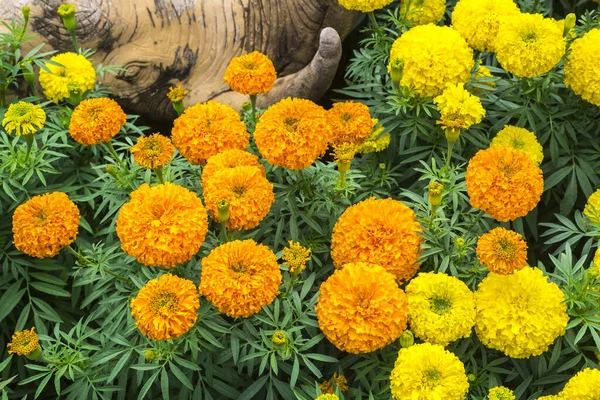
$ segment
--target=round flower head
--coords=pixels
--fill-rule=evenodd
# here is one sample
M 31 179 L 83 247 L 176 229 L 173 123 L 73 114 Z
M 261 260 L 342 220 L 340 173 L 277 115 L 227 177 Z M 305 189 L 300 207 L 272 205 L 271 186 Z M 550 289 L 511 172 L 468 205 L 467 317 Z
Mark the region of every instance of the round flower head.
M 12 341 L 7 345 L 8 349 L 8 354 L 16 354 L 20 356 L 25 356 L 29 355 L 35 351 L 39 346 L 39 340 L 38 336 L 35 332 L 35 327 L 28 330 L 26 329 L 22 331 L 15 332 L 12 337 Z
M 58 254 L 60 250 L 74 242 L 76 238 L 80 221 L 80 214 L 78 208 L 68 197 L 64 192 L 54 192 L 33 197 L 25 203 L 18 206 L 13 214 L 12 225 L 15 247 L 24 253 L 34 257 L 41 258 L 53 257 Z
M 508 147 L 495 146 L 484 150 L 480 150 L 468 163 L 466 175 L 467 190 L 472 206 L 485 212 L 497 220 L 502 222 L 511 221 L 526 215 L 537 206 L 542 194 L 544 185 L 542 172 L 524 152 Z
M 173 339 L 181 336 L 188 332 L 194 325 L 198 317 L 197 311 L 200 305 L 199 300 L 199 291 L 192 281 L 169 274 L 165 274 L 146 283 L 139 292 L 135 298 L 131 300 L 131 311 L 139 330 L 149 338 L 156 341 Z
M 508 356 L 514 358 L 527 358 L 544 353 L 548 348 L 560 335 L 564 334 L 569 319 L 564 301 L 564 295 L 557 285 L 548 281 L 541 270 L 536 268 L 526 267 L 510 275 L 502 275 L 491 273 L 480 283 L 478 289 L 475 293 L 475 300 L 477 312 L 475 330 L 481 342 L 486 346 L 503 352 Z
M 367 12 L 371 12 L 375 10 L 380 9 L 388 5 L 394 1 L 392 0 L 338 0 L 340 5 L 349 10 L 356 11 Z
M 565 85 L 570 88 L 578 95 L 589 102 L 600 107 L 600 29 L 596 28 L 589 31 L 580 38 L 575 40 L 571 45 L 569 54 L 564 67 L 565 81 Z
M 405 20 L 414 25 L 436 24 L 440 22 L 444 15 L 446 8 L 446 0 L 422 0 L 418 1 L 410 0 L 401 0 L 400 5 L 400 11 Z
M 373 124 L 370 114 L 369 108 L 364 104 L 352 101 L 335 103 L 331 109 L 327 111 L 327 119 L 331 132 L 331 143 L 337 144 L 346 143 L 357 144 L 369 137 Z
M 331 255 L 336 268 L 342 268 L 346 263 L 357 262 L 375 263 L 382 266 L 396 277 L 400 282 L 409 280 L 415 274 L 419 267 L 419 248 L 424 239 L 419 235 L 421 229 L 414 213 L 411 209 L 399 201 L 391 199 L 379 199 L 371 198 L 360 202 L 346 209 L 337 222 L 334 227 L 332 236 Z
M 291 239 L 289 242 L 289 247 L 284 248 L 282 251 L 282 258 L 284 262 L 288 267 L 290 273 L 296 275 L 303 271 L 306 267 L 306 263 L 310 260 L 310 256 L 311 250 L 302 246 L 299 242 L 293 242 Z
M 230 86 L 232 90 L 245 95 L 255 95 L 265 93 L 271 90 L 276 80 L 276 72 L 273 64 L 269 57 L 257 51 L 248 54 L 233 58 L 227 68 L 224 77 L 225 82 Z
M 469 337 L 475 321 L 475 305 L 472 292 L 460 279 L 441 273 L 430 272 L 428 273 L 421 273 L 415 278 L 410 281 L 406 288 L 409 312 L 408 321 L 415 336 L 426 342 L 443 346 L 461 338 Z
M 76 90 L 81 93 L 83 93 L 94 88 L 96 77 L 96 72 L 91 62 L 82 55 L 68 52 L 54 56 L 49 60 L 61 65 L 61 66 L 49 63 L 44 64 L 50 72 L 40 68 L 39 81 L 44 91 L 45 96 L 50 100 L 56 103 L 69 98 L 72 91 Z
M 240 166 L 251 166 L 258 167 L 261 171 L 262 175 L 266 177 L 264 167 L 259 161 L 258 157 L 246 151 L 237 149 L 230 149 L 219 153 L 209 158 L 206 164 L 202 170 L 201 181 L 203 191 L 206 191 L 207 184 L 214 175 L 221 170 L 234 168 Z
M 593 400 L 600 399 L 600 370 L 596 369 L 586 368 L 578 373 L 568 381 L 560 395 L 564 400 Z
M 543 150 L 534 133 L 519 127 L 508 125 L 501 130 L 491 142 L 491 146 L 509 146 L 517 150 L 523 151 L 534 163 L 538 167 L 543 160 Z
M 173 103 L 181 102 L 189 93 L 189 91 L 185 89 L 184 89 L 182 85 L 178 85 L 177 87 L 171 87 L 169 88 L 169 92 L 167 94 L 168 99 Z
M 34 134 L 35 133 L 42 129 L 46 120 L 46 115 L 41 106 L 23 101 L 20 101 L 16 103 L 10 104 L 4 115 L 2 122 L 2 125 L 8 134 L 16 134 L 17 136 Z
M 446 350 L 442 346 L 426 343 L 414 345 L 400 350 L 390 377 L 392 399 L 397 400 L 430 399 L 461 400 L 465 399 L 469 386 L 463 363 L 452 353 Z
M 404 65 L 403 74 L 399 85 L 413 90 L 415 94 L 424 97 L 432 97 L 441 94 L 447 83 L 454 84 L 465 83 L 469 80 L 474 63 L 472 50 L 456 30 L 450 27 L 443 27 L 430 24 L 413 27 L 397 39 L 392 46 L 390 58 L 391 62 L 398 60 L 402 61 Z M 387 71 L 392 71 L 389 65 Z
M 372 127 L 370 135 L 360 144 L 356 146 L 355 151 L 357 153 L 365 154 L 383 151 L 388 147 L 391 141 L 391 134 L 389 133 L 381 135 L 385 128 L 384 126 L 378 125 L 379 119 L 372 119 Z
M 512 390 L 509 389 L 503 386 L 499 386 L 489 390 L 488 395 L 488 399 L 491 400 L 515 400 L 516 398 Z
M 234 318 L 246 318 L 259 312 L 263 307 L 272 303 L 279 292 L 279 286 L 282 281 L 282 275 L 274 253 L 267 247 L 250 239 L 249 240 L 228 242 L 212 250 L 210 254 L 202 260 L 202 272 L 200 284 L 200 291 L 220 312 Z
M 552 19 L 545 18 L 540 14 L 530 14 L 522 13 L 504 19 L 500 26 L 494 46 L 497 58 L 503 68 L 519 77 L 537 77 L 551 70 L 562 58 L 566 50 L 566 43 L 563 37 L 563 32 Z
M 395 281 L 395 277 L 379 265 L 358 262 L 346 264 L 343 269 L 336 270 L 320 287 L 320 296 L 315 310 L 317 315 L 319 326 L 329 341 L 335 345 L 340 350 L 355 354 L 371 352 L 386 346 L 398 339 L 406 328 L 407 316 L 407 302 L 405 293 L 400 289 Z
M 218 203 L 224 200 L 228 200 L 230 217 L 227 221 L 227 230 L 245 230 L 255 228 L 268 213 L 274 201 L 273 185 L 266 179 L 261 169 L 254 166 L 239 166 L 232 168 L 224 169 L 216 172 L 206 184 L 203 193 L 207 209 L 217 221 Z
M 213 101 L 208 102 L 188 107 L 181 116 L 176 119 L 172 131 L 172 141 L 181 154 L 191 163 L 196 165 L 205 163 L 208 158 L 225 150 L 232 149 L 238 149 L 243 150 L 247 148 L 249 141 L 249 135 L 244 124 L 241 120 L 239 114 L 230 106 Z
M 335 394 L 322 394 L 315 398 L 315 400 L 339 400 L 339 397 Z
M 85 146 L 94 145 L 102 143 L 109 142 L 121 129 L 125 125 L 127 116 L 119 105 L 114 100 L 106 98 L 92 98 L 81 102 L 75 109 L 72 114 L 69 126 L 69 132 L 75 141 Z
M 133 154 L 135 162 L 140 166 L 152 169 L 163 167 L 169 164 L 174 154 L 175 149 L 169 138 L 156 133 L 147 137 L 139 137 L 136 144 L 130 148 L 130 152 Z
M 513 15 L 517 15 L 521 12 L 513 0 L 459 0 L 456 5 L 452 14 L 452 25 L 466 40 L 470 46 L 479 51 L 494 51 L 494 45 L 500 24 L 507 17 Z
M 324 154 L 327 149 L 330 137 L 326 114 L 323 108 L 308 100 L 287 98 L 270 107 L 263 113 L 258 122 L 254 134 L 255 141 L 260 152 L 271 165 L 280 166 L 293 170 L 302 169 L 310 165 L 320 156 Z
M 511 274 L 515 271 L 525 268 L 527 265 L 527 244 L 519 233 L 498 226 L 480 237 L 477 243 L 477 247 L 476 252 L 479 258 L 480 263 L 487 266 L 488 270 L 491 272 L 503 275 Z
M 447 84 L 445 89 L 441 95 L 434 98 L 433 100 L 441 114 L 441 119 L 436 122 L 441 125 L 443 129 L 449 129 L 453 130 L 460 129 L 467 129 L 476 124 L 480 123 L 485 114 L 485 110 L 482 105 L 479 97 L 473 95 L 465 89 L 463 83 L 457 84 Z
M 151 187 L 146 183 L 131 193 L 131 200 L 122 206 L 116 222 L 116 232 L 121 242 L 121 246 L 124 252 L 136 258 L 138 262 L 148 266 L 158 266 L 166 268 L 173 268 L 179 264 L 190 261 L 200 248 L 204 240 L 208 227 L 208 217 L 200 199 L 192 192 L 185 188 L 178 185 L 167 182 L 167 183 Z
M 597 189 L 588 199 L 584 209 L 584 213 L 589 219 L 592 223 L 596 224 L 600 224 L 600 189 Z

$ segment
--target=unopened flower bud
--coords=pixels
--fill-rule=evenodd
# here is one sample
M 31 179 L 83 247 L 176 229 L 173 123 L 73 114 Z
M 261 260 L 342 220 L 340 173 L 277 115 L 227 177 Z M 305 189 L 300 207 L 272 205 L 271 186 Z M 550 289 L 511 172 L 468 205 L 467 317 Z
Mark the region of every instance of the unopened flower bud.
M 565 17 L 564 24 L 563 36 L 567 36 L 576 24 L 576 16 L 574 13 L 570 13 Z
M 224 199 L 220 201 L 217 204 L 217 217 L 220 222 L 227 222 L 230 216 L 229 203 L 230 202 Z
M 153 350 L 149 349 L 147 350 L 146 350 L 144 354 L 145 360 L 150 361 L 154 360 L 156 357 L 156 352 Z
M 273 344 L 274 348 L 279 349 L 283 348 L 287 343 L 288 341 L 286 334 L 283 331 L 277 330 L 273 335 L 271 339 Z
M 28 19 L 29 21 L 30 11 L 30 7 L 28 6 L 23 6 L 21 9 L 21 10 L 24 20 L 25 25 L 27 25 Z
M 468 374 L 467 377 L 469 382 L 474 382 L 476 380 L 476 376 L 473 374 Z
M 442 194 L 444 187 L 441 183 L 435 181 L 429 184 L 429 191 L 428 200 L 430 204 L 434 207 L 436 207 L 440 205 L 442 200 Z
M 69 32 L 74 32 L 76 27 L 76 22 L 75 15 L 76 7 L 72 4 L 66 3 L 59 6 L 57 11 L 59 15 L 62 19 L 65 27 Z
M 391 62 L 390 67 L 390 77 L 392 81 L 394 88 L 398 89 L 400 86 L 400 80 L 401 82 L 403 76 L 404 64 L 403 60 L 396 58 L 395 60 Z
M 115 178 L 117 177 L 118 172 L 116 168 L 112 165 L 107 165 L 106 168 L 106 172 Z
M 448 141 L 449 142 L 453 143 L 457 141 L 459 137 L 461 132 L 459 128 L 447 128 L 445 131 L 445 135 Z
M 379 165 L 379 169 L 384 170 L 386 169 L 386 164 L 384 163 L 380 163 Z
M 462 248 L 465 244 L 465 240 L 462 238 L 457 238 L 455 241 L 455 243 L 458 248 Z
M 399 339 L 399 342 L 402 348 L 406 348 L 412 346 L 414 343 L 414 337 L 413 333 L 409 330 L 405 330 L 402 334 Z

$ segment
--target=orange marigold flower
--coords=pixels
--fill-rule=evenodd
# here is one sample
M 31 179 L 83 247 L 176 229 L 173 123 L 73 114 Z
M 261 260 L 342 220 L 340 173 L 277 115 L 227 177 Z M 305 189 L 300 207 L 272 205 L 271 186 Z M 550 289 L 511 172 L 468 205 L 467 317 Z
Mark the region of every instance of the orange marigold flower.
M 257 124 L 254 136 L 258 149 L 271 165 L 280 166 L 294 170 L 302 169 L 310 165 L 327 150 L 329 139 L 329 128 L 326 118 L 326 113 L 323 108 L 308 100 L 288 98 L 280 101 L 265 111 Z
M 343 269 L 336 270 L 320 287 L 320 296 L 315 310 L 317 315 L 319 326 L 327 338 L 340 350 L 355 354 L 371 352 L 381 348 L 397 340 L 406 328 L 408 311 L 406 294 L 398 287 L 394 275 L 389 273 L 380 265 L 358 262 L 346 264 Z
M 506 275 L 510 274 L 527 266 L 527 245 L 520 234 L 502 227 L 498 227 L 493 229 L 479 238 L 476 251 L 481 264 L 486 265 L 489 271 L 499 274 Z
M 508 147 L 493 146 L 485 150 L 481 150 L 469 161 L 466 174 L 466 183 L 471 205 L 483 211 L 499 221 L 506 222 L 526 215 L 537 206 L 543 192 L 544 184 L 542 172 L 524 152 Z
M 7 345 L 8 349 L 8 354 L 16 354 L 20 356 L 25 356 L 29 355 L 35 351 L 39 346 L 39 338 L 35 331 L 35 327 L 33 327 L 29 330 L 26 329 L 22 331 L 15 332 L 12 337 L 12 341 Z
M 114 100 L 106 98 L 92 98 L 81 102 L 75 109 L 71 117 L 69 128 L 69 132 L 75 141 L 85 146 L 98 144 L 110 141 L 121 129 L 126 123 L 126 115 L 118 104 Z
M 289 242 L 289 247 L 284 248 L 282 251 L 282 258 L 284 262 L 289 268 L 289 272 L 296 275 L 303 271 L 306 267 L 306 263 L 310 260 L 310 256 L 311 250 L 302 246 L 299 242 L 295 242 L 291 240 Z
M 189 93 L 189 91 L 183 88 L 181 84 L 176 87 L 170 87 L 167 96 L 172 103 L 181 102 Z
M 176 119 L 172 131 L 172 141 L 183 156 L 191 163 L 196 165 L 205 163 L 208 158 L 225 150 L 232 149 L 246 149 L 249 142 L 249 135 L 238 113 L 230 106 L 213 101 L 208 102 L 188 107 L 181 116 Z
M 365 140 L 370 135 L 373 124 L 370 114 L 369 108 L 364 104 L 352 101 L 335 103 L 331 109 L 327 111 L 327 121 L 329 124 L 331 132 L 331 143 L 338 144 L 348 142 L 354 144 L 358 144 Z
M 257 313 L 265 306 L 273 302 L 279 291 L 279 286 L 282 281 L 282 275 L 275 255 L 268 247 L 250 240 L 228 242 L 214 249 L 207 257 L 202 260 L 202 272 L 200 286 L 201 293 L 221 312 L 233 318 L 246 318 Z
M 245 230 L 255 228 L 268 213 L 274 201 L 273 185 L 265 178 L 260 168 L 252 166 L 241 166 L 217 171 L 205 185 L 204 197 L 207 207 L 213 218 L 217 220 L 218 203 L 223 200 L 227 200 L 229 204 L 229 218 L 226 225 L 229 230 Z
M 157 133 L 146 137 L 139 137 L 136 144 L 130 148 L 130 152 L 132 153 L 137 164 L 145 168 L 155 169 L 169 164 L 174 154 L 175 149 L 169 138 Z
M 144 184 L 131 193 L 131 200 L 122 206 L 116 222 L 116 231 L 121 243 L 123 251 L 137 259 L 137 261 L 147 266 L 160 266 L 166 268 L 172 268 L 179 264 L 187 262 L 197 253 L 205 238 L 208 227 L 208 219 L 206 211 L 201 201 L 196 194 L 181 186 L 167 182 L 153 187 Z
M 198 289 L 192 281 L 169 274 L 165 274 L 146 283 L 131 302 L 131 311 L 139 330 L 149 338 L 156 341 L 173 339 L 181 336 L 188 332 L 196 323 L 198 316 L 197 311 L 200 305 Z
M 360 202 L 346 209 L 334 226 L 332 237 L 331 254 L 335 267 L 342 268 L 346 263 L 361 262 L 375 263 L 382 266 L 389 272 L 396 276 L 398 281 L 407 281 L 415 274 L 419 267 L 419 248 L 423 240 L 419 233 L 421 229 L 414 213 L 411 209 L 399 201 L 391 199 L 379 199 L 371 198 Z
M 237 149 L 230 149 L 219 153 L 209 158 L 206 164 L 202 170 L 201 180 L 203 191 L 206 190 L 207 183 L 215 174 L 217 172 L 224 169 L 229 169 L 240 166 L 253 166 L 257 167 L 261 170 L 262 175 L 266 177 L 264 166 L 260 163 L 258 157 L 246 151 Z
M 14 213 L 12 221 L 15 247 L 24 253 L 34 257 L 41 258 L 52 257 L 58 254 L 60 250 L 74 242 L 76 238 L 80 221 L 80 214 L 78 208 L 68 197 L 65 193 L 58 192 L 35 196 L 25 203 L 18 206 Z
M 233 90 L 239 93 L 247 95 L 255 95 L 265 93 L 271 90 L 275 82 L 277 75 L 273 64 L 269 57 L 257 51 L 248 54 L 233 58 L 227 68 L 224 77 L 224 79 Z

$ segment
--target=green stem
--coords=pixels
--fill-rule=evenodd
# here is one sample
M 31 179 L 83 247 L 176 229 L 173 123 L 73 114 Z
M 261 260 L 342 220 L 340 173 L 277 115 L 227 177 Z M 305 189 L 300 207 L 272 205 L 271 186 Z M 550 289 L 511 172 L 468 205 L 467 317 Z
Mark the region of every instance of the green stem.
M 6 106 L 6 98 L 7 86 L 5 85 L 0 85 L 0 108 L 5 108 Z
M 75 48 L 75 53 L 79 53 L 79 48 L 75 30 L 74 29 L 69 31 L 71 37 Z
M 34 143 L 34 134 L 27 134 L 29 135 L 24 135 L 26 142 L 27 148 L 25 161 L 27 162 L 29 159 L 30 154 Z
M 296 171 L 299 178 L 298 180 L 302 182 L 303 189 L 312 197 L 314 197 L 314 193 L 310 184 L 306 178 L 302 169 Z
M 221 233 L 223 237 L 223 243 L 224 243 L 228 242 L 228 238 L 227 227 L 226 228 L 227 223 L 228 222 L 224 221 L 220 223 L 221 231 Z
M 117 153 L 113 146 L 111 141 L 107 142 L 106 143 L 106 147 L 108 151 L 115 160 L 123 169 L 127 170 L 127 167 L 120 158 Z
M 154 171 L 156 174 L 160 183 L 163 184 L 165 183 L 163 173 L 163 168 L 164 167 L 160 166 L 156 168 L 155 167 Z
M 73 249 L 71 245 L 70 245 L 65 248 L 71 253 L 71 254 L 78 258 L 78 260 L 88 266 L 92 264 L 92 260 L 91 260 L 84 256 L 74 249 Z M 110 269 L 109 268 L 103 267 L 103 271 L 108 274 L 115 277 L 116 278 L 130 283 L 134 283 L 133 282 L 132 280 L 117 273 Z
M 256 103 L 257 95 L 250 95 L 251 111 L 251 115 L 253 124 L 256 125 Z
M 372 24 L 375 31 L 378 36 L 383 36 L 382 30 L 381 29 L 376 19 L 374 12 L 370 12 L 368 13 L 370 20 L 371 24 Z
M 448 152 L 446 162 L 446 169 L 449 169 L 450 165 L 450 162 L 452 154 L 453 147 L 454 145 L 454 141 L 448 141 Z
M 340 188 L 346 189 L 346 177 L 347 171 L 339 171 L 339 182 Z

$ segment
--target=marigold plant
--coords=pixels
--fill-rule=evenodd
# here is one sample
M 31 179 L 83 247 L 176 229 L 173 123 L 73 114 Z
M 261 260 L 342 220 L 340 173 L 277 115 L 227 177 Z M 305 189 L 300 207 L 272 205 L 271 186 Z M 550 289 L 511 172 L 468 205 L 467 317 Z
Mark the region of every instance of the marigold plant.
M 50 60 L 54 63 L 45 63 L 45 69 L 40 69 L 39 77 L 39 81 L 44 91 L 45 96 L 50 100 L 57 103 L 69 98 L 72 93 L 81 94 L 94 88 L 96 77 L 96 72 L 91 62 L 82 55 L 73 53 L 62 53 L 54 56 Z
M 271 60 L 265 55 L 257 51 L 255 51 L 232 59 L 227 68 L 224 77 L 225 82 L 235 91 L 247 95 L 255 95 L 267 92 L 271 90 L 277 77 L 275 68 Z
M 46 121 L 46 115 L 42 107 L 38 105 L 22 101 L 20 101 L 9 106 L 2 120 L 2 125 L 6 132 L 11 134 L 22 135 L 30 135 L 35 133 L 42 129 Z

